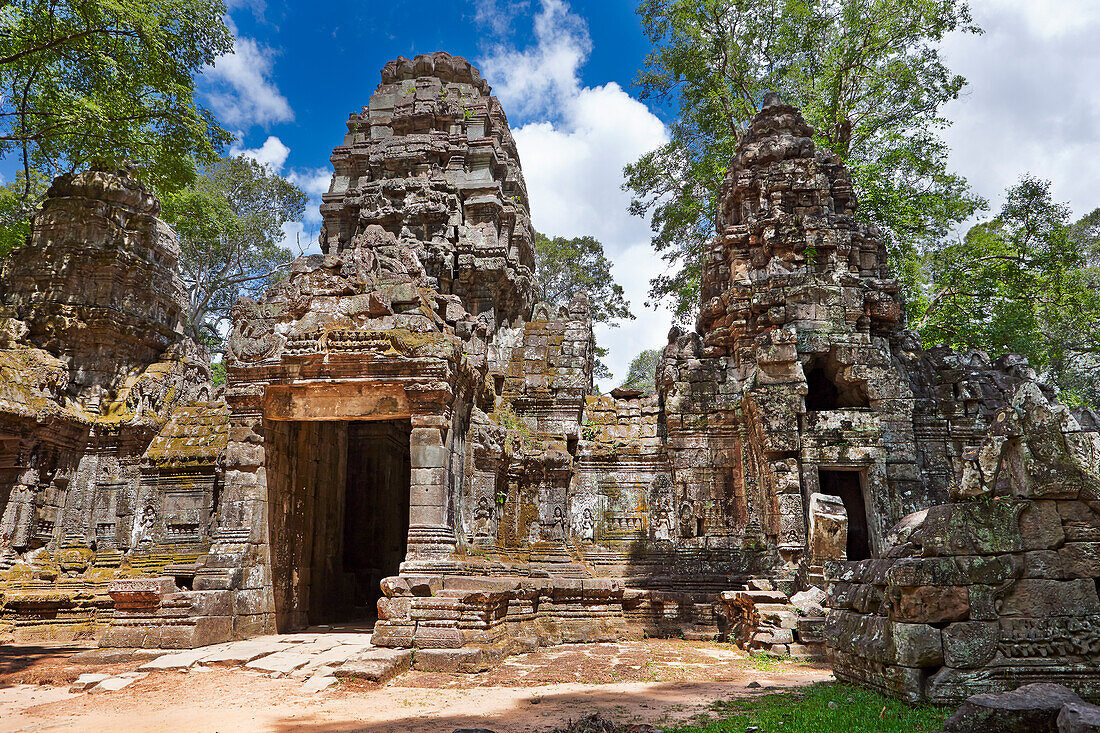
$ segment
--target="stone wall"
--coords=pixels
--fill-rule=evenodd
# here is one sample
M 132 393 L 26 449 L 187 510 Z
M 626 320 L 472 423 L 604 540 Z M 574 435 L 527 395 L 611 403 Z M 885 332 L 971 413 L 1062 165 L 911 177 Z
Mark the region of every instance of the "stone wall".
M 655 375 L 656 394 L 625 390 L 594 396 L 592 307 L 583 292 L 563 304 L 537 303 L 527 188 L 504 111 L 479 73 L 465 60 L 440 52 L 388 64 L 368 105 L 348 118 L 348 133 L 332 154 L 334 175 L 321 207 L 320 254 L 300 257 L 261 298 L 238 301 L 227 346 L 225 403 L 211 402 L 205 362 L 181 335 L 175 237 L 156 217 L 157 203 L 124 173 L 92 172 L 56 183 L 35 236 L 44 260 L 24 250 L 12 255 L 0 283 L 0 504 L 2 624 L 28 623 L 46 594 L 96 633 L 115 604 L 103 645 L 191 646 L 378 613 L 375 644 L 419 648 L 417 659 L 441 668 L 481 669 L 505 653 L 551 643 L 635 638 L 644 633 L 732 639 L 750 648 L 805 655 L 822 642 L 822 575 L 828 562 L 891 553 L 898 519 L 947 500 L 950 487 L 973 485 L 972 456 L 1012 392 L 1036 376 L 1020 358 L 924 349 L 905 325 L 903 304 L 879 232 L 859 222 L 849 174 L 836 156 L 815 148 L 812 130 L 796 109 L 769 95 L 731 161 L 703 268 L 701 312 L 694 333 L 672 328 Z M 881 627 L 864 591 L 844 623 Z M 851 566 L 874 589 L 881 560 Z M 87 278 L 65 267 L 85 262 Z
M 0 634 L 69 638 L 100 633 L 110 614 L 109 582 L 117 577 L 169 574 L 186 585 L 195 571 L 194 563 L 210 546 L 210 526 L 219 481 L 214 462 L 225 443 L 225 405 L 214 402 L 207 355 L 182 336 L 183 289 L 175 270 L 179 254 L 175 234 L 157 216 L 160 203 L 125 171 L 90 171 L 56 179 L 35 219 L 30 243 L 12 252 L 0 266 Z
M 834 669 L 839 678 L 864 683 L 905 699 L 955 704 L 975 693 L 1006 691 L 1036 681 L 1058 681 L 1088 698 L 1100 699 L 1100 601 L 1097 596 L 1100 563 L 1100 434 L 1048 397 L 1033 383 L 1025 383 L 994 419 L 987 439 L 969 456 L 951 503 L 934 506 L 904 518 L 891 532 L 887 546 L 878 558 L 830 565 L 827 635 Z

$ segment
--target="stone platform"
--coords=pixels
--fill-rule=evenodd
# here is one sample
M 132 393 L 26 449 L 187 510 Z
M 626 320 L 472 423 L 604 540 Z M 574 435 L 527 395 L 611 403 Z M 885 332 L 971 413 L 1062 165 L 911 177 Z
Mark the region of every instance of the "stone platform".
M 374 647 L 371 642 L 372 634 L 367 627 L 320 627 L 301 633 L 264 636 L 181 651 L 174 651 L 155 657 L 140 667 L 140 671 L 168 670 L 187 671 L 198 666 L 237 667 L 267 673 L 273 677 L 287 677 L 306 681 L 304 689 L 317 691 L 336 683 L 338 678 L 354 678 L 381 684 L 412 667 L 413 654 L 412 650 L 396 650 Z

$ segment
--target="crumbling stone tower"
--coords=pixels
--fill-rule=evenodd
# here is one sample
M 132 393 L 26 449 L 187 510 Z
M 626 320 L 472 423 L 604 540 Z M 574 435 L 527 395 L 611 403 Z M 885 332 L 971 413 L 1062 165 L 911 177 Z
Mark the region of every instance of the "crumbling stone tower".
M 503 394 L 538 427 L 576 434 L 584 394 L 591 389 L 592 333 L 588 301 L 581 296 L 565 311 L 534 306 L 533 249 L 526 190 L 504 112 L 477 71 L 466 60 L 439 53 L 389 63 L 368 106 L 350 117 L 345 142 L 332 153 L 335 176 L 322 204 L 321 254 L 297 259 L 285 281 L 271 288 L 260 303 L 244 300 L 236 307 L 228 354 L 230 433 L 217 544 L 195 581 L 196 593 L 229 591 L 234 596 L 233 635 L 292 628 L 354 613 L 373 615 L 383 577 L 489 574 L 490 565 L 470 550 L 494 545 L 513 447 L 495 414 Z M 457 616 L 418 626 L 405 605 L 387 605 L 375 641 L 399 645 L 462 646 Z M 553 543 L 552 518 L 529 532 L 530 516 L 522 530 Z M 532 386 L 522 378 L 541 364 L 542 382 Z
M 382 71 L 382 82 L 361 113 L 350 115 L 345 143 L 333 152 L 334 177 L 321 209 L 324 220 L 320 246 L 325 254 L 338 254 L 356 246 L 366 228 L 376 224 L 396 238 L 421 242 L 419 254 L 426 273 L 441 293 L 456 295 L 472 315 L 490 314 L 493 327 L 527 317 L 533 304 L 532 273 L 534 266 L 533 241 L 526 191 L 515 146 L 502 107 L 476 69 L 464 59 L 434 53 L 390 62 Z
M 215 458 L 224 442 L 224 421 L 213 404 L 207 357 L 183 335 L 181 316 L 186 296 L 175 270 L 180 251 L 175 234 L 158 216 L 160 203 L 126 171 L 91 171 L 56 178 L 35 218 L 31 241 L 4 258 L 0 277 L 0 632 L 63 638 L 104 629 L 111 604 L 102 578 L 115 573 L 159 573 L 176 566 L 180 574 L 210 547 L 209 521 L 214 505 Z
M 899 283 L 888 275 L 885 246 L 875 231 L 854 218 L 856 203 L 848 173 L 836 155 L 815 149 L 811 129 L 797 110 L 771 95 L 743 138 L 721 189 L 716 225 L 718 235 L 706 255 L 702 280 L 702 304 L 696 333 L 672 332 L 659 372 L 666 415 L 669 453 L 680 500 L 700 535 L 721 535 L 735 546 L 775 548 L 787 562 L 800 559 L 807 545 L 807 502 L 814 493 L 840 494 L 848 513 L 848 550 L 866 555 L 893 521 L 927 498 L 920 480 L 913 431 L 913 396 L 898 356 L 904 317 Z

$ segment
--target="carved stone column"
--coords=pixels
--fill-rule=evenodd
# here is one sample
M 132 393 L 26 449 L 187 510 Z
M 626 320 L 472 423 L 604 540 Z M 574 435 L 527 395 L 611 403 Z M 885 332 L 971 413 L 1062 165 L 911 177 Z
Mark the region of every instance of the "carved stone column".
M 406 561 L 401 566 L 401 573 L 439 573 L 454 569 L 457 565 L 454 556 L 457 543 L 456 533 L 448 519 L 447 494 L 450 481 L 450 450 L 445 441 L 451 426 L 451 419 L 442 415 L 428 415 L 420 414 L 411 416 L 410 453 L 410 520 Z

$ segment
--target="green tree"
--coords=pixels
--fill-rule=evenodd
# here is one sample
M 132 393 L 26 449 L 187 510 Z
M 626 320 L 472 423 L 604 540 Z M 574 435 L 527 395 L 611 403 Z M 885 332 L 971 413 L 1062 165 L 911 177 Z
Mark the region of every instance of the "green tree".
M 628 371 L 628 375 L 620 387 L 624 388 L 641 390 L 644 394 L 654 394 L 656 390 L 656 370 L 661 358 L 661 350 L 653 349 L 640 352 L 631 362 Z
M 1100 375 L 1096 372 L 1100 349 L 1100 208 L 1076 223 L 1070 223 L 1070 208 L 1053 200 L 1049 182 L 1026 176 L 1009 191 L 998 217 L 973 226 L 961 241 L 937 249 L 929 255 L 930 292 L 916 325 L 926 344 L 947 344 L 955 347 L 982 349 L 995 356 L 1008 352 L 1021 353 L 1062 392 L 1066 402 L 1100 405 Z
M 50 182 L 36 170 L 32 168 L 29 176 L 23 171 L 18 171 L 15 181 L 0 187 L 0 258 L 6 256 L 10 251 L 27 243 L 31 233 L 31 220 L 23 215 L 26 200 L 40 201 L 44 198 Z M 2 222 L 11 222 L 5 226 Z
M 180 191 L 163 195 L 163 216 L 179 233 L 181 249 L 180 271 L 189 299 L 186 321 L 191 337 L 216 347 L 221 341 L 221 327 L 228 318 L 229 310 L 242 294 L 256 295 L 268 286 L 294 255 L 280 244 L 284 237 L 283 224 L 300 219 L 308 197 L 300 188 L 253 159 L 243 156 L 221 158 L 205 169 L 193 184 Z
M 561 237 L 551 238 L 536 232 L 535 239 L 536 276 L 538 282 L 540 299 L 555 305 L 564 305 L 579 291 L 587 292 L 591 301 L 593 321 L 617 328 L 617 319 L 634 319 L 622 287 L 615 281 L 611 271 L 612 264 L 605 255 L 602 244 L 590 235 L 569 239 Z M 596 346 L 597 357 L 594 375 L 596 379 L 609 379 L 612 375 L 603 360 L 608 349 Z
M 232 51 L 232 37 L 223 19 L 226 8 L 220 0 L 13 0 L 0 5 L 0 157 L 17 157 L 24 174 L 24 187 L 14 203 L 6 201 L 0 226 L 11 226 L 26 220 L 38 205 L 33 170 L 49 177 L 94 163 L 111 166 L 132 163 L 145 181 L 162 194 L 194 181 L 197 163 L 211 162 L 230 137 L 194 99 L 194 75 L 220 55 Z
M 641 97 L 679 108 L 668 143 L 626 167 L 624 188 L 632 192 L 631 213 L 652 216 L 653 245 L 668 265 L 666 273 L 651 280 L 651 301 L 669 300 L 679 318 L 687 321 L 697 308 L 701 255 L 712 235 L 717 192 L 741 137 L 767 91 L 774 90 L 799 107 L 816 130 L 816 144 L 837 153 L 849 166 L 860 202 L 859 218 L 882 227 L 896 265 L 913 294 L 919 277 L 920 251 L 985 204 L 946 165 L 947 148 L 934 132 L 948 124 L 938 111 L 944 103 L 957 97 L 966 82 L 943 65 L 936 47 L 947 33 L 958 30 L 978 32 L 963 0 L 643 0 L 637 13 L 654 48 L 638 78 Z

